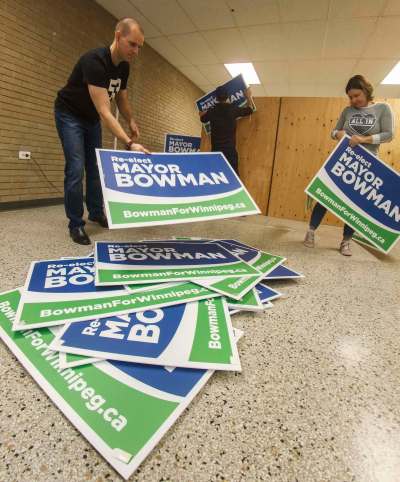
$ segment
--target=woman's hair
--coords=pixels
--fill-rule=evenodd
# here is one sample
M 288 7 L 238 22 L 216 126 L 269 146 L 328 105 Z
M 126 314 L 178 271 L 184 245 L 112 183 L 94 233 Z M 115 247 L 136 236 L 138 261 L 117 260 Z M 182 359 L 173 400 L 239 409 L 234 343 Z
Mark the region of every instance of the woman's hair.
M 374 97 L 373 96 L 373 87 L 371 83 L 365 79 L 365 77 L 361 75 L 356 75 L 352 77 L 351 77 L 348 82 L 345 90 L 347 95 L 351 89 L 359 89 L 363 91 L 368 101 L 372 101 Z

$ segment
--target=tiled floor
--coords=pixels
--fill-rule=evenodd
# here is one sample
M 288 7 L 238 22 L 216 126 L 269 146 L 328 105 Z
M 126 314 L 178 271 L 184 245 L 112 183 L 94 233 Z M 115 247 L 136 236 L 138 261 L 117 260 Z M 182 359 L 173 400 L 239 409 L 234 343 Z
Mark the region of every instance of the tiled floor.
M 176 225 L 169 227 L 107 231 L 91 224 L 87 229 L 93 240 L 119 240 L 124 241 L 185 235 L 236 239 L 288 258 L 287 265 L 304 273 L 306 278 L 297 282 L 274 282 L 288 296 L 274 302 L 274 308 L 262 314 L 242 313 L 233 316 L 234 325 L 246 332 L 239 345 L 243 370 L 241 374 L 218 372 L 214 376 L 132 478 L 139 481 L 157 481 L 162 480 L 195 482 L 223 480 L 233 481 L 314 482 L 400 482 L 400 245 L 388 256 L 378 255 L 353 243 L 353 258 L 344 258 L 337 251 L 341 236 L 340 229 L 323 226 L 317 233 L 317 248 L 311 250 L 302 246 L 305 223 L 265 218 L 260 216 L 214 222 Z M 118 476 L 52 404 L 4 345 L 0 342 L 0 481 L 94 481 L 121 480 Z M 0 287 L 2 291 L 20 286 L 24 281 L 30 261 L 65 256 L 87 255 L 88 247 L 75 245 L 68 239 L 62 206 L 51 207 L 0 213 L 1 233 L 0 257 L 1 261 Z

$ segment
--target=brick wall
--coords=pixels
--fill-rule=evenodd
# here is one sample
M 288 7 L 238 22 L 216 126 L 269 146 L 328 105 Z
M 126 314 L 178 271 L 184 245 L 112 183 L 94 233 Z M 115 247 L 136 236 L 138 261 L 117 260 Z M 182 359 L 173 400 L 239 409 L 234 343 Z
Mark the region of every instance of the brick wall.
M 62 197 L 64 161 L 53 118 L 53 104 L 57 90 L 63 86 L 80 55 L 89 49 L 111 43 L 116 20 L 92 0 L 1 0 L 0 7 L 0 203 Z M 197 87 L 146 44 L 132 66 L 128 89 L 136 120 L 141 131 L 141 142 L 152 151 L 163 151 L 164 133 L 171 132 L 200 136 L 201 128 L 193 102 L 203 93 Z M 18 160 L 18 150 L 29 150 L 32 154 L 32 160 Z M 112 147 L 112 137 L 103 129 L 104 147 Z

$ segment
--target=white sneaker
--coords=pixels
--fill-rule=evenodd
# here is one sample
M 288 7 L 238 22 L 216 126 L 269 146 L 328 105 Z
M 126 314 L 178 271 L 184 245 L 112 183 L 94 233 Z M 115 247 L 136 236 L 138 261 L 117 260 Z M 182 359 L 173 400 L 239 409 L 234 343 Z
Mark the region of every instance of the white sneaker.
M 340 249 L 340 253 L 344 256 L 352 256 L 352 254 L 350 246 L 350 241 L 348 240 L 344 240 L 341 242 Z
M 309 248 L 314 248 L 315 246 L 314 231 L 312 230 L 308 230 L 307 232 L 303 243 L 304 245 L 305 246 Z

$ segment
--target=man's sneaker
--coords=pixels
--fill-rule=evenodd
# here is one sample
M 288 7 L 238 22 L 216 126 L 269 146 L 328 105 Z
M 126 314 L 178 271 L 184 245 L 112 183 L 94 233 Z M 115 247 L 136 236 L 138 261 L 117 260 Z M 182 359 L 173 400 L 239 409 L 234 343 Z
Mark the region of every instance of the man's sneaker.
M 340 249 L 340 253 L 344 256 L 352 256 L 352 254 L 350 246 L 350 241 L 348 240 L 344 240 L 341 242 Z
M 83 227 L 78 227 L 70 229 L 70 235 L 73 241 L 76 243 L 83 245 L 90 245 L 91 241 L 89 237 L 86 233 Z
M 315 247 L 314 232 L 313 230 L 308 230 L 305 237 L 303 245 L 309 248 L 313 248 Z
M 89 216 L 88 219 L 93 222 L 97 223 L 104 228 L 108 228 L 108 222 L 106 217 L 104 214 L 100 214 L 102 215 L 94 217 Z

